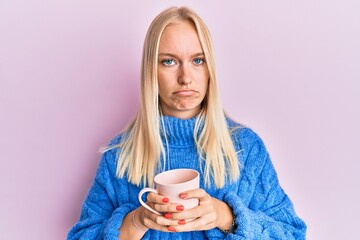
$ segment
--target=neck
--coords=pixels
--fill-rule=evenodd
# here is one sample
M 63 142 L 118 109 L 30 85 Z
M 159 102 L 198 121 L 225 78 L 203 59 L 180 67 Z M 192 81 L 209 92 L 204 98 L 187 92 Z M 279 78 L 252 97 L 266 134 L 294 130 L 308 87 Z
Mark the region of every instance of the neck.
M 161 134 L 163 141 L 168 143 L 170 147 L 171 146 L 191 146 L 195 145 L 194 136 L 194 130 L 196 118 L 195 117 L 184 119 L 179 118 L 170 116 L 163 116 L 160 121 L 160 125 L 162 129 Z
M 162 106 L 161 109 L 161 114 L 164 116 L 168 116 L 177 118 L 182 119 L 187 119 L 195 117 L 200 111 L 200 106 L 196 107 L 195 109 L 183 110 L 172 110 Z

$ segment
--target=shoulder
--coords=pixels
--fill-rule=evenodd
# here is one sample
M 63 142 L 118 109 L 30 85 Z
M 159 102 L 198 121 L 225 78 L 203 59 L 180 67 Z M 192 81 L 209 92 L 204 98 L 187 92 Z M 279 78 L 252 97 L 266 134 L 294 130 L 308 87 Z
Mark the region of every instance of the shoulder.
M 101 149 L 102 156 L 100 164 L 100 167 L 104 167 L 108 169 L 112 172 L 115 172 L 116 167 L 119 154 L 120 154 L 121 148 L 121 142 L 123 141 L 124 135 L 123 133 L 117 135 L 110 140 L 106 146 Z
M 243 149 L 247 149 L 254 145 L 254 144 L 258 144 L 263 145 L 263 141 L 257 133 L 251 128 L 243 124 L 238 123 L 233 120 L 229 118 L 227 118 L 227 122 L 230 133 L 230 134 L 235 145 L 240 144 L 242 148 Z
M 122 134 L 119 134 L 114 137 L 109 141 L 108 146 L 108 147 L 112 147 L 120 144 L 122 140 L 124 137 L 124 133 L 120 133 Z
M 265 159 L 268 155 L 267 150 L 263 141 L 261 137 L 252 129 L 242 124 L 240 124 L 231 119 L 227 119 L 228 124 L 230 133 L 234 144 L 235 149 L 238 153 L 240 159 L 239 159 L 242 165 L 254 164 L 258 165 L 264 164 Z

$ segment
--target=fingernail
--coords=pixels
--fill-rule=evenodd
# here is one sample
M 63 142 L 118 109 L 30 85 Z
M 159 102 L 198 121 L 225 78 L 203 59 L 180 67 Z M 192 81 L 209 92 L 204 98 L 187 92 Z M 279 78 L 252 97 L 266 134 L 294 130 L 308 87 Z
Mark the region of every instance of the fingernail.
M 188 197 L 188 194 L 186 193 L 181 193 L 180 196 L 180 198 L 184 199 Z
M 183 218 L 182 220 L 179 220 L 178 223 L 179 225 L 183 225 L 187 223 L 186 222 Z
M 173 227 L 171 226 L 167 228 L 169 229 L 168 230 L 172 232 L 175 232 L 177 230 Z
M 166 198 L 166 197 L 162 199 L 163 204 L 164 203 L 168 203 L 169 202 L 169 198 Z
M 165 213 L 164 217 L 168 219 L 172 218 L 172 215 L 169 213 Z
M 184 206 L 182 205 L 178 205 L 176 208 L 176 210 L 181 211 L 185 210 L 184 209 Z

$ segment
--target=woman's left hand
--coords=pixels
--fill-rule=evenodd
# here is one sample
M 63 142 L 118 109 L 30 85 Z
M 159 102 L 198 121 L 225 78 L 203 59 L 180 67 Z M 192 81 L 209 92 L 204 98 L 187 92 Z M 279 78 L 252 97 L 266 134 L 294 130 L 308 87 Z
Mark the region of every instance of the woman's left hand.
M 180 232 L 200 230 L 208 230 L 217 227 L 223 230 L 227 229 L 231 226 L 233 219 L 233 214 L 231 208 L 225 203 L 217 199 L 210 196 L 205 190 L 201 189 L 197 189 L 189 191 L 180 194 L 180 198 L 184 199 L 195 198 L 199 198 L 199 204 L 198 206 L 188 210 L 184 210 L 180 212 L 171 212 L 171 218 L 175 220 L 179 220 L 180 225 L 174 226 L 169 226 L 168 229 L 169 231 Z M 187 222 L 186 219 L 194 219 L 191 221 Z

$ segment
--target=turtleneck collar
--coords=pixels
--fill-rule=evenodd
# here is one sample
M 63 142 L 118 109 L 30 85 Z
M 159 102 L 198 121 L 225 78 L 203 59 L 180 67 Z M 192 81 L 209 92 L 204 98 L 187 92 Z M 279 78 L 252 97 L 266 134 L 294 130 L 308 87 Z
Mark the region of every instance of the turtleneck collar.
M 195 145 L 194 137 L 194 130 L 196 119 L 196 117 L 191 118 L 187 119 L 182 119 L 170 116 L 162 116 L 160 120 L 161 137 L 166 145 L 165 139 L 165 135 L 166 134 L 167 141 L 170 147 L 171 146 L 175 146 L 182 147 L 191 146 Z M 163 126 L 162 128 L 163 123 L 165 128 L 165 134 L 163 131 L 162 132 Z

